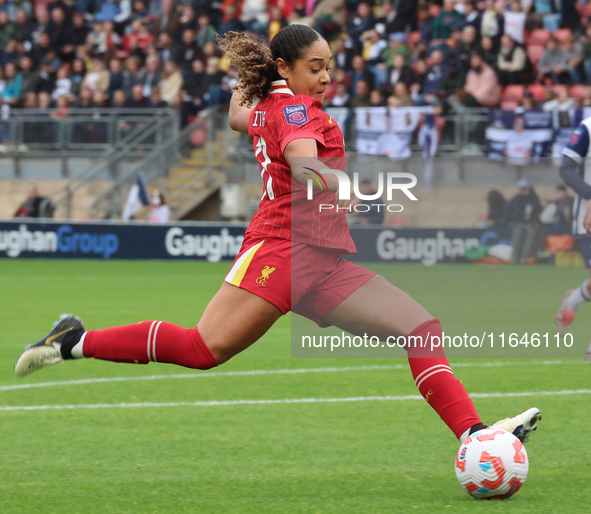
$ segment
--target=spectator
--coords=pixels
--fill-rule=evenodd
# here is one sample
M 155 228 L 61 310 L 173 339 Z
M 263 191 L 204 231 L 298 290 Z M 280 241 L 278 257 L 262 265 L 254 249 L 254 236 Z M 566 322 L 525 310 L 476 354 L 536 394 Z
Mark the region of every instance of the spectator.
M 76 96 L 79 94 L 81 87 L 83 81 L 86 74 L 86 66 L 84 60 L 79 58 L 75 58 L 72 64 L 71 83 L 71 90 L 73 95 Z
M 521 166 L 529 165 L 531 162 L 531 155 L 533 148 L 533 140 L 531 132 L 525 131 L 525 123 L 522 115 L 516 115 L 514 119 L 513 131 L 509 135 L 504 153 L 505 163 L 510 165 Z
M 398 14 L 393 8 L 391 2 L 384 2 L 382 5 L 382 16 L 376 20 L 375 29 L 380 35 L 382 38 L 386 38 L 393 33 L 398 32 L 398 30 L 394 30 L 398 24 L 398 21 L 396 25 L 393 23 Z
M 163 13 L 156 17 L 153 24 L 152 35 L 156 41 L 162 33 L 166 33 L 172 38 L 177 31 L 180 23 L 180 17 L 174 9 L 174 4 L 172 0 L 162 0 L 160 6 Z
M 151 223 L 167 223 L 172 220 L 172 216 L 170 208 L 166 203 L 165 199 L 161 192 L 157 191 L 154 191 L 150 199 L 150 210 L 148 216 L 148 221 Z
M 156 47 L 158 56 L 161 63 L 165 64 L 172 59 L 172 40 L 170 36 L 166 33 L 161 33 L 158 39 Z
M 370 102 L 370 106 L 373 107 L 386 107 L 387 105 L 386 101 L 384 99 L 382 94 L 379 90 L 375 89 L 371 91 L 369 100 Z
M 538 219 L 540 213 L 542 209 L 538 196 L 531 187 L 529 181 L 525 179 L 521 179 L 518 183 L 518 193 L 505 205 L 505 217 L 508 221 L 512 230 L 512 243 L 513 249 L 512 264 L 525 263 L 527 259 L 531 259 L 535 257 L 539 242 L 540 225 Z
M 197 22 L 196 33 L 196 40 L 200 47 L 200 49 L 204 47 L 206 43 L 211 42 L 215 42 L 216 38 L 216 29 L 211 25 L 211 21 L 209 16 L 205 14 L 201 14 L 198 18 Z
M 31 16 L 33 14 L 32 3 L 27 0 L 12 0 L 9 4 L 8 2 L 7 11 L 10 19 L 13 23 L 16 18 L 16 14 L 19 10 L 23 10 L 27 16 Z
M 176 64 L 172 62 L 167 62 L 164 66 L 161 80 L 159 85 L 161 92 L 162 99 L 166 101 L 170 105 L 174 96 L 179 92 L 183 81 L 182 76 Z
M 350 77 L 346 74 L 345 70 L 341 68 L 336 68 L 332 75 L 330 84 L 327 87 L 325 91 L 325 101 L 328 101 L 332 99 L 336 92 L 336 90 L 339 84 L 344 84 L 347 89 L 351 82 Z
M 471 68 L 466 77 L 466 82 L 464 88 L 464 93 L 461 103 L 466 107 L 494 107 L 500 102 L 500 94 L 497 77 L 492 68 L 485 63 L 479 53 L 474 52 L 471 57 Z
M 338 83 L 334 96 L 327 102 L 326 107 L 340 107 L 347 108 L 352 107 L 351 101 L 351 97 L 348 91 L 347 87 L 345 83 L 341 82 L 342 83 Z
M 94 62 L 92 71 L 87 72 L 80 87 L 89 87 L 93 92 L 99 90 L 104 92 L 108 90 L 109 82 L 109 73 L 106 69 L 104 62 L 100 60 L 95 60 Z
M 64 11 L 60 7 L 56 7 L 51 10 L 50 15 L 51 19 L 47 27 L 47 31 L 50 35 L 52 46 L 60 56 L 66 39 L 66 34 L 69 29 L 70 25 L 69 21 L 66 19 Z
M 202 51 L 195 39 L 195 35 L 194 31 L 190 29 L 186 29 L 182 35 L 182 42 L 178 45 L 174 55 L 173 61 L 179 66 L 181 70 L 187 70 L 191 68 L 192 61 L 203 57 Z
M 74 59 L 76 48 L 81 45 L 84 45 L 90 29 L 86 25 L 83 13 L 78 12 L 73 14 L 72 25 L 68 27 L 64 36 L 62 51 L 62 57 L 65 61 L 70 62 Z
M 575 106 L 575 102 L 573 98 L 569 97 L 568 89 L 565 87 L 559 90 L 556 98 L 554 98 L 548 101 L 544 102 L 542 109 L 547 112 L 556 111 L 560 111 L 564 112 L 574 108 Z
M 434 21 L 432 37 L 435 42 L 441 42 L 449 38 L 452 32 L 452 28 L 458 19 L 463 17 L 455 8 L 455 0 L 444 0 L 443 7 L 438 16 Z
M 244 31 L 245 29 L 244 24 L 238 19 L 236 7 L 233 5 L 226 5 L 224 8 L 224 16 L 220 25 L 218 33 L 220 37 L 224 37 L 228 32 L 235 31 Z
M 40 5 L 36 8 L 35 15 L 36 19 L 36 23 L 33 24 L 32 39 L 34 45 L 38 43 L 41 32 L 46 32 L 50 20 L 48 11 L 46 7 Z
M 29 92 L 37 92 L 36 88 L 38 76 L 38 72 L 33 70 L 33 63 L 30 57 L 26 56 L 22 56 L 19 62 L 20 67 L 22 76 L 21 83 L 21 88 L 20 99 L 24 99 Z
M 216 57 L 210 57 L 206 62 L 206 72 L 205 85 L 207 90 L 203 98 L 206 100 L 207 106 L 211 106 L 223 103 L 223 99 L 225 95 L 222 87 L 226 74 L 220 70 L 220 60 Z
M 480 48 L 479 52 L 481 55 L 485 63 L 495 69 L 497 65 L 498 56 L 494 49 L 494 45 L 493 41 L 491 37 L 486 36 L 481 38 L 480 43 Z M 469 66 L 465 69 L 468 70 Z
M 38 43 L 34 45 L 31 50 L 28 54 L 32 59 L 35 65 L 38 66 L 46 58 L 48 54 L 54 50 L 53 46 L 52 46 L 50 37 L 47 32 L 40 32 L 38 39 Z
M 205 63 L 201 60 L 197 59 L 192 62 L 192 69 L 183 76 L 182 92 L 183 100 L 181 107 L 181 127 L 186 126 L 189 122 L 189 118 L 196 115 L 204 106 L 203 97 L 207 90 L 205 67 Z
M 415 102 L 418 102 L 424 94 L 424 84 L 426 80 L 428 69 L 427 64 L 425 60 L 421 59 L 416 62 L 416 78 L 415 82 L 411 86 L 411 93 Z M 424 98 L 421 100 L 424 101 Z
M 5 48 L 9 40 L 12 39 L 15 31 L 15 28 L 13 24 L 10 20 L 7 11 L 0 11 L 0 44 L 1 48 Z
M 374 66 L 383 61 L 380 57 L 383 56 L 383 52 L 387 51 L 388 43 L 382 39 L 380 37 L 379 33 L 374 29 L 370 29 L 361 35 L 360 41 L 363 45 L 363 55 L 364 59 L 368 65 Z M 402 34 L 404 41 L 406 40 L 406 36 Z
M 17 48 L 17 41 L 13 39 L 10 39 L 4 48 L 0 65 L 4 66 L 9 63 L 16 63 L 20 58 Z
M 27 42 L 31 43 L 32 39 L 32 26 L 26 12 L 21 9 L 16 12 L 13 37 L 20 42 Z
M 123 88 L 124 84 L 124 76 L 122 64 L 119 59 L 111 59 L 109 63 L 109 85 L 106 92 L 111 98 L 115 90 Z
M 162 72 L 159 59 L 157 53 L 149 56 L 146 60 L 146 65 L 143 76 L 144 94 L 146 97 L 150 96 L 151 91 L 153 87 L 155 87 L 160 83 Z
M 431 15 L 428 6 L 423 4 L 419 6 L 418 11 L 418 26 L 421 37 L 420 42 L 424 44 L 429 44 L 433 38 L 433 31 L 434 19 Z
M 406 42 L 407 39 L 405 33 L 394 33 L 389 36 L 387 47 L 381 52 L 381 60 L 389 67 L 393 66 L 394 58 L 398 55 L 402 55 L 407 65 L 410 61 L 411 54 Z
M 524 44 L 524 32 L 527 14 L 523 10 L 520 0 L 511 0 L 508 11 L 504 11 L 504 33 L 510 36 L 515 41 L 520 44 Z
M 78 97 L 75 100 L 73 104 L 73 108 L 84 108 L 86 109 L 95 107 L 93 99 L 94 93 L 92 89 L 87 86 L 83 86 Z
M 119 89 L 120 90 L 116 90 L 113 94 L 113 98 L 111 102 L 111 107 L 114 108 L 123 108 L 125 104 L 126 100 L 126 96 L 123 90 Z
M 504 87 L 510 84 L 517 84 L 522 83 L 523 74 L 526 70 L 527 58 L 525 51 L 513 41 L 510 35 L 506 34 L 501 37 L 501 48 L 498 56 L 497 69 L 500 84 Z
M 357 82 L 355 88 L 355 95 L 351 101 L 351 105 L 353 108 L 362 107 L 371 107 L 370 98 L 370 91 L 369 83 L 365 80 L 362 79 Z
M 430 95 L 438 95 L 441 90 L 442 83 L 448 72 L 448 65 L 444 61 L 444 57 L 443 52 L 439 50 L 434 50 L 431 55 L 431 61 L 432 63 L 428 70 L 423 87 L 423 92 L 425 96 Z
M 162 99 L 161 94 L 160 88 L 156 86 L 151 88 L 149 100 L 149 108 L 163 108 L 168 107 L 167 102 Z
M 183 33 L 187 30 L 194 30 L 197 25 L 197 21 L 195 11 L 193 7 L 189 5 L 190 6 L 182 6 L 182 14 L 179 20 L 179 25 L 177 30 L 173 36 L 176 41 L 182 41 Z
M 453 100 L 455 93 L 463 89 L 466 81 L 467 70 L 463 67 L 459 67 L 455 60 L 451 60 L 449 63 L 449 70 L 447 75 L 442 82 L 441 89 L 443 93 L 443 97 L 448 101 L 444 106 L 448 109 L 451 104 L 450 100 Z
M 495 0 L 485 0 L 485 9 L 482 16 L 481 28 L 480 32 L 482 36 L 486 36 L 491 38 L 495 47 L 499 46 L 501 37 L 504 33 L 504 16 L 498 12 L 495 2 Z
M 42 213 L 40 209 L 41 204 L 45 198 L 39 195 L 38 186 L 34 183 L 30 183 L 27 190 L 27 199 L 23 202 L 14 215 L 15 218 L 21 218 L 25 217 L 28 218 L 51 217 L 53 216 L 53 208 L 50 202 Z
M 488 214 L 486 222 L 488 227 L 504 227 L 506 224 L 506 220 L 504 216 L 504 212 L 506 201 L 504 197 L 496 190 L 490 190 L 487 196 L 488 210 Z
M 358 55 L 353 57 L 352 64 L 352 72 L 350 72 L 351 80 L 351 87 L 353 91 L 356 91 L 356 85 L 358 81 L 363 80 L 367 82 L 369 90 L 373 89 L 374 83 L 374 77 L 370 70 L 366 69 L 364 60 L 362 56 Z
M 461 41 L 457 47 L 455 53 L 462 66 L 463 69 L 468 70 L 470 66 L 470 57 L 473 51 L 478 50 L 478 43 L 476 39 L 477 35 L 476 29 L 472 25 L 468 25 L 463 28 L 461 35 Z
M 362 34 L 368 30 L 373 29 L 375 25 L 375 20 L 369 4 L 365 2 L 360 2 L 357 7 L 356 15 L 346 28 L 350 38 L 352 46 L 355 51 L 361 51 L 361 45 L 360 38 Z
M 11 105 L 15 105 L 20 96 L 22 77 L 21 73 L 19 73 L 15 63 L 14 62 L 10 62 L 5 65 L 4 70 L 6 85 L 2 93 L 2 101 Z
M 127 98 L 123 105 L 125 108 L 140 109 L 149 108 L 149 99 L 143 96 L 143 86 L 140 84 L 135 84 L 132 89 L 131 96 Z
M 587 84 L 591 83 L 591 23 L 589 23 L 586 28 L 584 43 L 582 50 L 582 57 L 585 74 Z
M 69 97 L 71 94 L 71 81 L 69 77 L 69 70 L 67 66 L 62 66 L 57 73 L 57 79 L 55 82 L 55 87 L 52 93 L 52 97 L 55 101 L 61 96 L 65 96 Z
M 572 234 L 573 213 L 574 197 L 568 196 L 566 187 L 561 184 L 556 187 L 555 193 L 552 199 L 544 209 L 540 215 L 540 221 L 543 223 L 547 233 L 553 235 Z
M 282 27 L 287 27 L 288 23 L 279 7 L 274 6 L 270 8 L 269 21 L 267 29 L 267 37 L 270 42 Z
M 125 70 L 123 73 L 123 86 L 122 88 L 127 96 L 131 95 L 132 88 L 137 84 L 143 84 L 144 80 L 144 75 L 140 69 L 141 61 L 135 56 L 130 56 L 125 61 Z
M 347 70 L 351 69 L 352 65 L 352 61 L 355 54 L 352 48 L 347 46 L 343 37 L 336 38 L 334 45 L 333 58 L 335 62 L 335 66 L 343 69 Z
M 108 61 L 114 54 L 117 46 L 121 44 L 121 39 L 114 29 L 114 25 L 112 21 L 105 21 L 102 25 L 102 30 L 98 36 L 98 42 L 97 53 L 102 56 Z
M 575 84 L 581 84 L 583 81 L 584 73 L 584 69 L 582 65 L 583 60 L 582 55 L 582 44 L 575 40 L 573 36 L 569 35 L 563 40 L 563 50 L 567 63 L 566 70 L 570 75 L 571 80 Z
M 408 89 L 415 80 L 414 73 L 411 67 L 406 64 L 405 60 L 403 55 L 399 54 L 394 58 L 393 67 L 389 71 L 389 83 L 391 87 L 395 86 L 399 82 L 404 83 Z
M 393 96 L 396 100 L 395 105 L 388 101 L 388 105 L 396 107 L 411 107 L 415 105 L 415 104 L 411 96 L 410 91 L 408 87 L 405 83 L 401 82 L 397 82 L 394 87 Z
M 476 9 L 473 0 L 465 0 L 463 4 L 463 12 L 464 18 L 462 21 L 462 31 L 465 27 L 472 26 L 476 31 L 476 39 L 480 39 L 480 33 L 482 21 L 480 13 Z
M 581 108 L 591 108 L 591 85 L 585 85 L 583 89 L 583 97 L 581 101 Z
M 408 33 L 417 30 L 418 26 L 417 22 L 418 2 L 415 0 L 395 0 L 396 10 L 396 15 L 393 22 L 387 31 L 388 34 L 398 32 Z
M 154 39 L 147 27 L 141 20 L 135 20 L 131 26 L 132 30 L 128 34 L 123 37 L 122 42 L 123 50 L 129 54 L 133 52 L 138 48 L 145 54 L 152 45 Z
M 552 82 L 556 84 L 561 84 L 565 83 L 570 79 L 570 75 L 567 70 L 568 66 L 568 60 L 566 55 L 563 50 L 559 47 L 556 39 L 553 35 L 547 40 L 546 48 L 537 66 L 538 70 L 537 80 L 540 82 L 546 77 L 551 78 Z

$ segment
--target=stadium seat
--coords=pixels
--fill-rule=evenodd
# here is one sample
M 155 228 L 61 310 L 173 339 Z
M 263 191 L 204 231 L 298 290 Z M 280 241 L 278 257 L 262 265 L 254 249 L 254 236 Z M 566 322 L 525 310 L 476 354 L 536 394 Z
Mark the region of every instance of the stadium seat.
M 537 28 L 532 31 L 529 36 L 527 40 L 527 45 L 539 45 L 544 46 L 548 40 L 551 34 L 547 29 Z
M 516 108 L 520 106 L 520 102 L 513 100 L 502 100 L 501 103 L 501 109 L 504 110 L 508 110 L 512 111 L 516 109 Z
M 545 46 L 536 44 L 532 45 L 528 45 L 527 50 L 527 55 L 534 68 L 536 68 L 538 63 L 542 56 L 545 50 Z
M 570 96 L 575 99 L 578 100 L 582 99 L 584 94 L 584 86 L 582 85 L 573 85 L 570 89 Z
M 562 28 L 555 31 L 554 35 L 561 45 L 567 37 L 572 36 L 572 32 L 571 29 L 566 28 Z
M 516 84 L 506 86 L 502 94 L 502 100 L 508 100 L 513 99 L 517 101 L 521 101 L 525 93 L 525 86 Z
M 431 4 L 433 5 L 430 5 L 429 10 L 430 15 L 434 18 L 437 18 L 441 10 L 441 6 L 435 4 Z
M 407 39 L 407 43 L 410 45 L 415 45 L 420 42 L 421 37 L 421 33 L 418 31 L 414 31 L 409 33 Z
M 529 86 L 528 86 L 527 90 L 532 94 L 535 99 L 539 101 L 543 99 L 544 95 L 544 86 L 540 84 L 533 84 Z

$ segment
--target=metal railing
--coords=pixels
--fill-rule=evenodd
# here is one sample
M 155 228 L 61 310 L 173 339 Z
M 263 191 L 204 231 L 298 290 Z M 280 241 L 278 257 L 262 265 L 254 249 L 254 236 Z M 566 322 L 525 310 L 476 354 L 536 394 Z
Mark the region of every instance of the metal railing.
M 214 165 L 214 159 L 212 147 L 214 132 L 220 125 L 220 121 L 223 117 L 222 111 L 218 108 L 212 108 L 201 112 L 199 117 L 183 129 L 179 131 L 176 137 L 164 142 L 150 151 L 126 173 L 115 180 L 112 186 L 97 196 L 88 208 L 88 216 L 93 219 L 106 219 L 120 216 L 123 204 L 123 195 L 127 193 L 127 188 L 136 180 L 138 173 L 142 172 L 148 182 L 165 177 L 168 169 L 180 156 L 180 149 L 189 142 L 193 133 L 198 130 L 206 130 L 207 134 L 205 171 L 196 171 L 195 177 L 203 178 L 206 186 L 210 184 Z
M 55 109 L 12 109 L 8 117 L 0 120 L 0 141 L 9 151 L 54 150 L 67 150 L 102 151 L 119 143 L 136 125 L 161 118 L 168 119 L 170 131 L 174 131 L 178 125 L 178 113 L 172 109 L 115 109 L 93 108 L 72 108 L 62 111 Z M 151 142 L 145 142 L 146 148 L 158 144 L 158 137 Z
M 72 203 L 74 194 L 88 184 L 106 177 L 111 180 L 116 180 L 119 176 L 119 163 L 132 157 L 136 158 L 143 157 L 145 148 L 151 149 L 160 148 L 164 142 L 163 138 L 170 129 L 170 119 L 166 116 L 157 116 L 148 123 L 144 120 L 131 127 L 128 133 L 97 161 L 93 161 L 76 179 L 70 180 L 61 188 L 43 200 L 40 206 L 40 212 L 47 213 L 61 207 L 65 208 L 65 217 L 70 218 L 72 214 Z M 165 153 L 159 152 L 160 164 L 164 166 L 167 158 Z M 177 134 L 177 136 L 168 138 L 168 141 L 178 141 L 178 129 L 170 131 Z M 178 155 L 178 148 L 174 148 L 173 154 Z

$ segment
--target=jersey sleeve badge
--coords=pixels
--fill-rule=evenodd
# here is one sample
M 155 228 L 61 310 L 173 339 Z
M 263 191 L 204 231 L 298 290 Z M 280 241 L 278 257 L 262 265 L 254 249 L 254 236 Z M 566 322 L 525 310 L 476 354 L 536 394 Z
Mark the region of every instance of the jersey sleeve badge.
M 307 114 L 307 109 L 305 104 L 300 104 L 298 105 L 286 106 L 283 110 L 286 120 L 289 125 L 294 125 L 300 127 L 309 122 Z

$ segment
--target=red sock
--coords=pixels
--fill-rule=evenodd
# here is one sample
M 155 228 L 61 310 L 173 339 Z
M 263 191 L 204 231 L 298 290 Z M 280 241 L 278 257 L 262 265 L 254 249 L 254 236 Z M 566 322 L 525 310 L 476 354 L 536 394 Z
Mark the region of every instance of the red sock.
M 185 367 L 205 370 L 217 366 L 217 361 L 204 342 L 197 328 L 187 329 L 169 323 L 158 321 L 147 321 L 136 324 L 99 330 L 92 330 L 87 333 L 84 340 L 83 349 L 84 356 L 117 362 L 137 363 L 146 364 L 150 361 L 156 362 L 177 364 Z
M 445 356 L 444 348 L 436 348 L 432 350 L 429 346 L 423 348 L 415 347 L 409 341 L 408 352 L 409 364 L 416 384 L 421 394 L 458 438 L 468 429 L 481 422 L 473 403 L 460 380 L 456 379 Z M 428 338 L 430 343 L 432 336 L 442 338 L 442 328 L 438 319 L 433 319 L 422 324 L 413 331 L 410 336 L 422 337 L 423 345 Z

